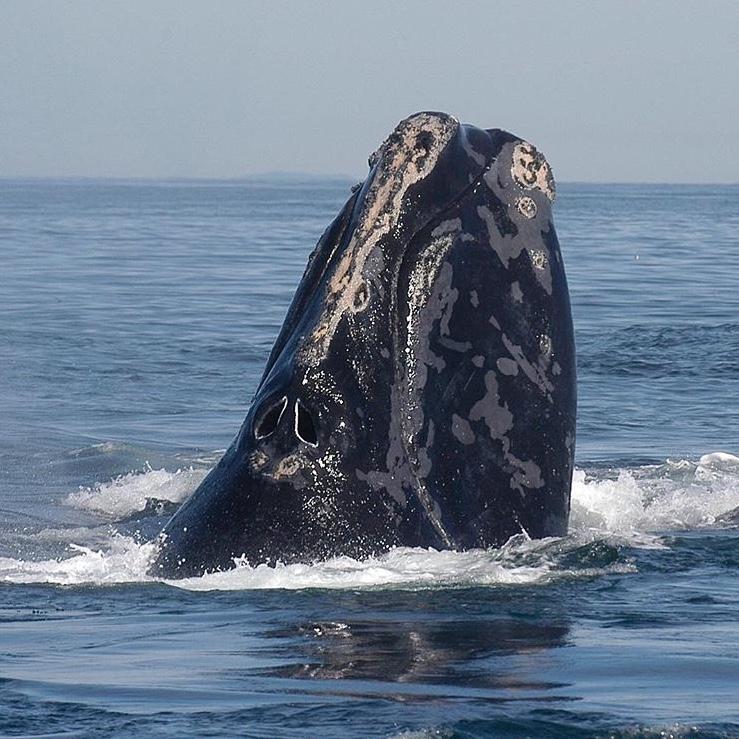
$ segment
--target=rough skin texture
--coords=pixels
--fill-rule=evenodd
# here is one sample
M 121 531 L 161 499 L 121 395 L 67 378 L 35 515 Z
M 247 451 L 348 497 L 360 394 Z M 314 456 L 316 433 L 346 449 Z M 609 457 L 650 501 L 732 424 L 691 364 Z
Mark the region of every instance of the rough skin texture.
M 166 527 L 154 573 L 177 577 L 233 566 L 233 558 L 244 557 L 250 564 L 314 560 L 340 554 L 362 557 L 399 545 L 445 548 L 495 547 L 522 531 L 535 538 L 566 533 L 575 438 L 575 352 L 567 284 L 551 214 L 555 191 L 550 166 L 533 146 L 504 131 L 477 129 L 442 113 L 419 113 L 401 122 L 370 160 L 371 172 L 318 242 L 276 341 L 246 420 L 226 455 Z

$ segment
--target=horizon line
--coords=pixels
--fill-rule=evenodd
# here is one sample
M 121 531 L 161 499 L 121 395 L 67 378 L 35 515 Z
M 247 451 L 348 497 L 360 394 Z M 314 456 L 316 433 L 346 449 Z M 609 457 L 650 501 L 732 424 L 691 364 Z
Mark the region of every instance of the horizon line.
M 21 182 L 50 182 L 91 183 L 95 182 L 130 183 L 239 183 L 257 179 L 290 179 L 337 180 L 355 183 L 364 181 L 345 173 L 321 173 L 297 171 L 278 171 L 253 172 L 236 176 L 154 176 L 84 175 L 8 175 L 0 174 L 0 183 Z M 739 180 L 731 181 L 700 181 L 678 180 L 674 181 L 656 180 L 624 180 L 620 179 L 606 180 L 575 179 L 571 180 L 562 179 L 556 181 L 558 185 L 664 185 L 687 186 L 739 186 Z

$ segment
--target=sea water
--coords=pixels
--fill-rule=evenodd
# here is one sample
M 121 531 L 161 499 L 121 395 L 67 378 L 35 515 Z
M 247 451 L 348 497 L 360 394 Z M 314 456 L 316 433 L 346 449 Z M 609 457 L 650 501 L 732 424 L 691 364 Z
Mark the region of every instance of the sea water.
M 570 284 L 578 350 L 579 402 L 578 444 L 570 535 L 536 542 L 520 536 L 498 549 L 460 553 L 404 548 L 363 562 L 344 557 L 313 565 L 247 566 L 182 581 L 157 581 L 146 575 L 160 527 L 218 459 L 240 424 L 312 246 L 349 194 L 350 181 L 324 178 L 275 177 L 233 182 L 3 181 L 0 190 L 0 736 L 517 737 L 739 737 L 739 187 L 561 185 L 554 212 Z

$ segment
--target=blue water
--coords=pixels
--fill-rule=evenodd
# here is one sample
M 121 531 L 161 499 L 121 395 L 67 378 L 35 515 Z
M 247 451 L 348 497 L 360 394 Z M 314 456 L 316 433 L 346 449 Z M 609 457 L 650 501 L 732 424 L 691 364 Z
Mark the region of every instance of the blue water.
M 239 426 L 310 249 L 348 195 L 350 182 L 326 179 L 268 178 L 236 183 L 0 182 L 0 735 L 7 736 L 590 737 L 739 737 L 739 438 L 739 187 L 561 185 L 554 212 L 570 283 L 578 347 L 580 406 L 571 534 L 542 542 L 513 540 L 500 550 L 454 553 L 404 549 L 364 563 L 342 558 L 310 566 L 246 567 L 176 583 L 154 582 L 145 575 L 159 527 L 217 460 Z

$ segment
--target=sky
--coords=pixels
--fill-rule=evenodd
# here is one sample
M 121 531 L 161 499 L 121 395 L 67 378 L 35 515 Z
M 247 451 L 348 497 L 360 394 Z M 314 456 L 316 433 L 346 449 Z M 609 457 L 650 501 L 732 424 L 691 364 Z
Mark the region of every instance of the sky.
M 559 181 L 640 182 L 739 182 L 739 0 L 560 0 L 544 2 L 377 0 L 310 1 L 188 0 L 0 0 L 0 177 L 232 178 L 273 171 L 364 176 L 367 157 L 401 119 L 418 110 L 443 110 L 479 127 L 507 129 L 536 144 L 547 156 Z

